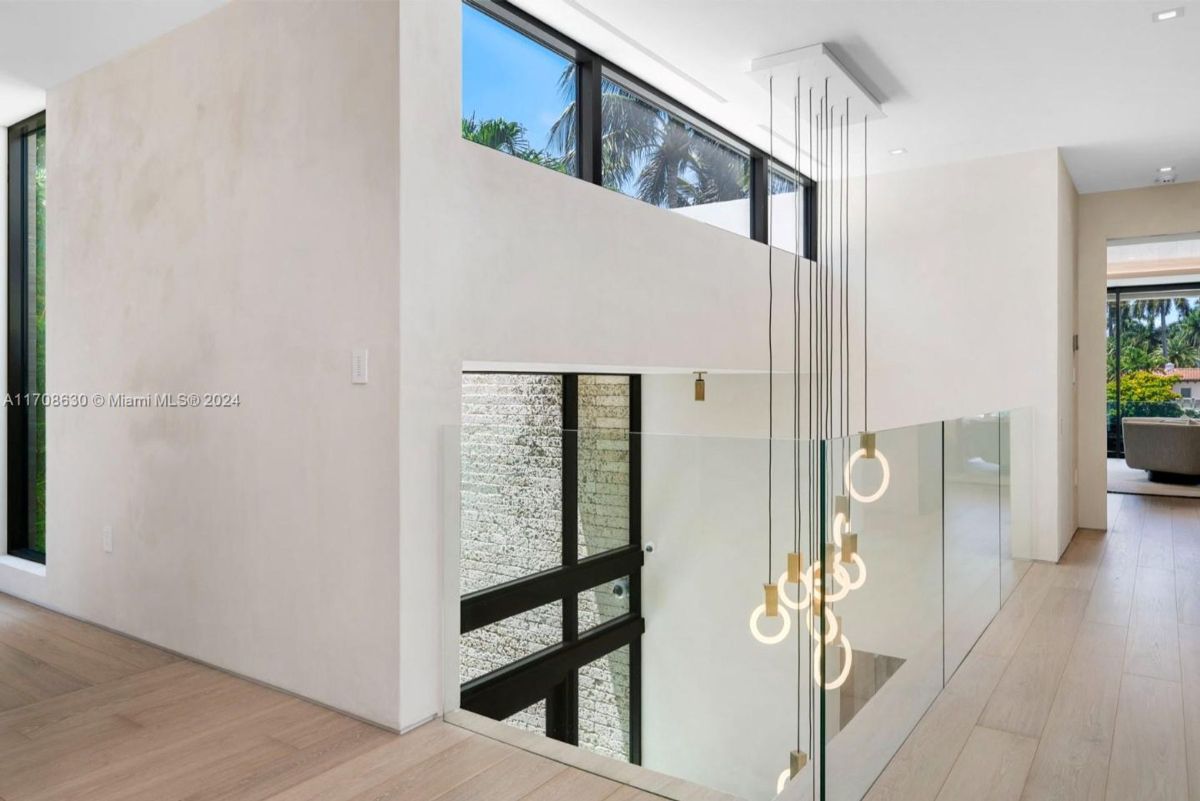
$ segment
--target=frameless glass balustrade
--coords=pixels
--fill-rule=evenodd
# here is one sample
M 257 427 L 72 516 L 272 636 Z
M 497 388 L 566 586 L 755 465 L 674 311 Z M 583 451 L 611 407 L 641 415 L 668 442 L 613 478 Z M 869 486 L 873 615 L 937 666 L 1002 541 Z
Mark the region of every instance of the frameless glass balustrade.
M 488 414 L 444 431 L 448 587 L 457 588 L 447 650 L 450 722 L 512 735 L 512 742 L 671 797 L 695 785 L 749 801 L 862 798 L 978 640 L 1030 564 L 1031 413 L 1026 410 L 988 414 L 824 441 L 648 434 L 630 430 L 630 377 L 584 380 L 566 390 L 596 407 L 564 429 L 562 416 L 551 412 L 517 423 Z M 462 574 L 502 555 L 504 562 L 529 565 L 504 583 L 462 580 Z M 547 539 L 527 535 L 530 519 L 558 520 L 559 562 L 548 568 L 539 562 Z M 548 408 L 563 403 L 556 382 L 539 385 Z M 498 497 L 515 508 L 511 515 L 489 511 Z M 526 513 L 523 494 L 547 494 Z M 494 482 L 482 491 L 481 474 Z

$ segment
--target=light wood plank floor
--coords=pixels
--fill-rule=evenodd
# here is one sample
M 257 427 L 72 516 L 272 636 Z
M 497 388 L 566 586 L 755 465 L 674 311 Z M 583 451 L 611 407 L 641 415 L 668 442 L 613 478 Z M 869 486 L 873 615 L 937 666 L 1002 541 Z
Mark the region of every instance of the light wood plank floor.
M 1109 494 L 1108 532 L 1079 530 L 1059 565 L 1034 564 L 943 692 L 874 785 L 867 799 L 1038 801 L 1200 801 L 1200 500 Z
M 0 801 L 435 801 L 562 801 L 659 801 L 660 796 L 637 790 L 445 723 L 433 721 L 402 737 L 320 707 L 0 594 Z

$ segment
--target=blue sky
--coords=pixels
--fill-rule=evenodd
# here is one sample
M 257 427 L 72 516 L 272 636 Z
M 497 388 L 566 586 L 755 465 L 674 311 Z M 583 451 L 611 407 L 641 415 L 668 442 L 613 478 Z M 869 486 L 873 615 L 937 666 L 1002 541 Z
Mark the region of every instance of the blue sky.
M 473 114 L 479 120 L 500 117 L 526 126 L 529 146 L 538 149 L 545 148 L 550 128 L 566 105 L 558 90 L 558 79 L 569 63 L 566 59 L 499 23 L 465 3 L 463 9 L 462 116 L 469 117 Z

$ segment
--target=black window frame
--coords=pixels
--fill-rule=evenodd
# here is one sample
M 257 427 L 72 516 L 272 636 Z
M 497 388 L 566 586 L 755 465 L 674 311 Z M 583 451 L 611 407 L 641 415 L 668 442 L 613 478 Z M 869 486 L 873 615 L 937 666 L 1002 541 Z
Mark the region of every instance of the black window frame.
M 1165 293 L 1177 291 L 1181 293 L 1200 292 L 1200 282 L 1194 281 L 1182 281 L 1184 282 L 1110 285 L 1106 286 L 1106 313 L 1110 299 L 1115 304 L 1117 321 L 1115 329 L 1114 344 L 1115 372 L 1114 377 L 1115 400 L 1117 413 L 1111 418 L 1106 407 L 1106 458 L 1125 459 L 1122 419 L 1120 415 L 1121 403 L 1121 378 L 1122 337 L 1121 312 L 1122 294 L 1136 294 L 1140 292 Z
M 641 569 L 643 562 L 641 519 L 641 382 L 639 374 L 586 372 L 550 374 L 562 377 L 562 554 L 560 566 L 460 596 L 460 635 L 557 601 L 562 603 L 562 641 L 460 685 L 461 708 L 501 721 L 545 699 L 546 703 L 546 736 L 573 745 L 579 745 L 579 669 L 628 645 L 630 656 L 630 763 L 641 764 L 641 637 L 645 630 L 641 599 Z M 580 560 L 578 550 L 578 380 L 581 375 L 620 375 L 629 378 L 629 543 Z M 629 611 L 581 633 L 578 618 L 578 594 L 626 577 L 629 582 Z M 471 373 L 497 374 L 505 371 L 467 371 Z
M 7 237 L 8 345 L 7 390 L 9 399 L 28 398 L 38 390 L 27 385 L 28 299 L 27 290 L 31 270 L 37 269 L 29 261 L 28 238 L 31 225 L 37 225 L 28 213 L 29 199 L 28 149 L 33 137 L 46 129 L 46 115 L 43 111 L 8 127 L 8 194 Z M 32 549 L 30 541 L 34 486 L 28 468 L 29 428 L 35 407 L 26 403 L 9 403 L 7 417 L 7 554 L 44 565 L 46 558 L 45 553 Z
M 816 227 L 815 182 L 800 170 L 763 151 L 612 62 L 606 59 L 505 0 L 461 0 L 466 4 L 563 57 L 575 61 L 577 122 L 576 177 L 599 186 L 603 185 L 601 134 L 602 127 L 601 110 L 602 82 L 605 77 L 615 81 L 720 143 L 750 158 L 750 206 L 749 239 L 765 244 L 769 242 L 768 204 L 769 200 L 768 163 L 795 174 L 803 187 L 805 237 L 801 257 L 811 260 L 817 259 L 817 239 L 812 234 Z

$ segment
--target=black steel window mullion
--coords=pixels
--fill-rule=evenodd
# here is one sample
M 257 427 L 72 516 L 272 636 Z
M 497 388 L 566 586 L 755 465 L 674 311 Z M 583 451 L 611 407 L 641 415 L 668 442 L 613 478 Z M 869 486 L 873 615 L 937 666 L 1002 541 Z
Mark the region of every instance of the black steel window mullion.
M 636 574 L 645 560 L 640 547 L 632 544 L 580 560 L 575 566 L 561 566 L 462 596 L 460 600 L 461 613 L 460 633 L 467 633 L 560 600 L 572 593 L 581 593 L 605 583 Z
M 628 521 L 630 545 L 642 551 L 642 528 L 641 455 L 642 451 L 641 386 L 640 375 L 630 375 L 629 380 L 629 445 L 628 449 L 629 467 L 629 517 Z M 642 657 L 641 640 L 640 636 L 629 643 L 630 665 L 630 763 L 641 765 L 642 717 Z M 630 613 L 642 620 L 642 591 L 641 572 L 640 568 L 630 573 Z
M 578 374 L 563 374 L 562 380 L 562 562 L 564 566 L 576 566 L 578 562 L 578 466 L 579 453 Z M 569 671 L 558 694 L 562 705 L 559 723 L 564 736 L 559 738 L 572 745 L 578 745 L 578 667 Z M 563 643 L 574 644 L 579 638 L 578 605 L 578 593 L 573 591 L 562 596 Z
M 805 227 L 804 236 L 804 257 L 815 262 L 817 258 L 817 239 L 816 234 L 818 219 L 817 220 L 816 185 L 815 181 L 805 181 L 803 193 Z
M 768 216 L 770 187 L 768 158 L 762 153 L 752 149 L 751 154 L 750 179 L 750 238 L 756 241 L 767 243 L 769 234 L 769 223 Z
M 576 71 L 578 76 L 577 91 L 577 130 L 578 176 L 584 180 L 597 185 L 603 185 L 602 96 L 602 75 L 603 69 L 601 60 L 593 54 L 587 54 L 577 62 Z
M 463 684 L 461 690 L 461 708 L 498 720 L 502 720 L 547 697 L 547 686 L 552 687 L 547 708 L 548 724 L 552 717 L 550 708 L 565 679 L 582 667 L 637 641 L 645 630 L 643 620 L 629 613 L 588 631 L 575 642 L 555 645 Z

